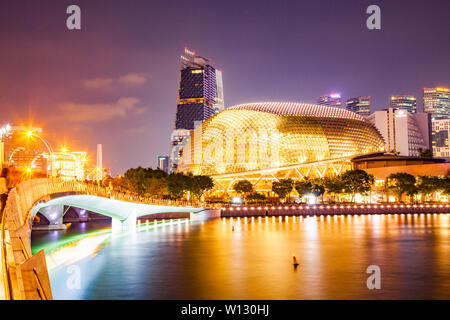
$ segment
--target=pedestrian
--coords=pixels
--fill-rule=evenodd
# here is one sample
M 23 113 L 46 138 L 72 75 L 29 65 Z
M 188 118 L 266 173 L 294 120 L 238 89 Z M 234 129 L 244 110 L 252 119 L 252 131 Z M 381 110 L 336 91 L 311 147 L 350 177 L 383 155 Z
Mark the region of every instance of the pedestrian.
M 1 204 L 1 208 L 0 212 L 4 212 L 3 211 L 6 206 L 7 199 L 9 190 L 8 189 L 8 184 L 7 180 L 8 174 L 8 168 L 3 168 L 1 173 L 0 180 L 0 192 Z

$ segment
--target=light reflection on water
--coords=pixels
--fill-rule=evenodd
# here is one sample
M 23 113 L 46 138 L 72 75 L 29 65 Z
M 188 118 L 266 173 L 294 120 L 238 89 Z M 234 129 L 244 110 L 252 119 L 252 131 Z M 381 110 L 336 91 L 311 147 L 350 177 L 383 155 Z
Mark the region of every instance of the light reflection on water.
M 53 294 L 56 299 L 390 299 L 401 298 L 405 299 L 450 298 L 450 214 L 425 215 L 399 215 L 311 217 L 218 219 L 173 224 L 154 229 L 138 228 L 138 232 L 108 237 L 106 246 L 92 245 L 97 254 L 81 256 L 75 263 L 81 270 L 81 289 L 68 290 L 66 284 L 69 277 L 66 264 L 50 271 Z M 381 269 L 381 290 L 368 290 L 366 286 L 366 268 L 370 265 L 378 265 Z M 292 254 L 296 255 L 300 265 L 295 269 L 292 264 Z M 99 241 L 105 234 L 91 236 L 91 241 Z M 44 241 L 47 235 L 40 233 L 37 237 Z M 77 225 L 72 225 L 72 232 L 76 232 Z M 47 238 L 51 242 L 50 232 Z

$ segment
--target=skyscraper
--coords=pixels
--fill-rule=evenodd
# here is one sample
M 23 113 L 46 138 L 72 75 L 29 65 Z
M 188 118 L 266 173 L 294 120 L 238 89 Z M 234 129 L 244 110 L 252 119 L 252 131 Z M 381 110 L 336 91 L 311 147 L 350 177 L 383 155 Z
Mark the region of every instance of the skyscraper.
M 437 157 L 450 158 L 450 146 L 449 142 L 450 132 L 450 118 L 440 119 L 432 120 L 432 137 L 433 155 Z
M 430 115 L 426 113 L 417 113 L 413 114 L 403 109 L 396 109 L 391 108 L 384 110 L 376 111 L 367 118 L 379 131 L 382 135 L 386 143 L 385 148 L 388 152 L 397 152 L 401 155 L 406 156 L 418 156 L 420 153 L 419 149 L 431 149 L 431 143 L 430 128 L 431 126 Z
M 170 171 L 175 171 L 182 153 L 183 148 L 190 136 L 190 130 L 192 130 L 198 125 L 216 113 L 222 111 L 224 107 L 222 76 L 222 72 L 216 68 L 209 59 L 196 55 L 196 53 L 185 48 L 185 55 L 181 57 L 181 66 L 178 95 L 175 122 L 175 127 L 171 138 Z
M 333 93 L 323 95 L 319 97 L 317 104 L 319 105 L 323 105 L 333 107 L 342 108 L 342 106 L 341 95 L 338 93 Z
M 158 156 L 158 168 L 163 171 L 168 172 L 169 170 L 169 157 L 167 156 Z
M 423 88 L 423 100 L 424 112 L 430 113 L 433 118 L 446 118 L 450 117 L 450 94 L 448 88 L 440 87 L 435 88 Z
M 413 96 L 409 94 L 401 94 L 399 95 L 392 95 L 390 101 L 390 107 L 394 109 L 402 109 L 406 110 L 410 113 L 417 113 L 416 97 Z
M 350 99 L 346 101 L 346 109 L 356 113 L 362 116 L 367 117 L 370 115 L 371 111 L 371 97 L 369 96 L 367 97 L 358 97 Z

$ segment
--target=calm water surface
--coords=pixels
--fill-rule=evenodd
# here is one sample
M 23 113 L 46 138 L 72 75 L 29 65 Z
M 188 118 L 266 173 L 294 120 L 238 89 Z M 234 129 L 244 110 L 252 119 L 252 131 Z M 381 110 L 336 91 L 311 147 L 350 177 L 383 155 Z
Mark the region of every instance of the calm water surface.
M 450 214 L 417 215 L 393 215 L 292 218 L 244 219 L 198 219 L 170 225 L 146 228 L 142 227 L 134 233 L 111 233 L 106 224 L 74 224 L 66 231 L 32 232 L 32 244 L 35 251 L 43 247 L 46 251 L 54 299 L 432 299 L 450 299 Z M 367 276 L 366 270 L 369 265 L 378 265 L 381 269 L 381 290 L 368 290 L 366 284 Z M 295 269 L 292 264 L 292 254 L 296 255 L 300 265 Z M 77 237 L 82 232 L 85 237 Z

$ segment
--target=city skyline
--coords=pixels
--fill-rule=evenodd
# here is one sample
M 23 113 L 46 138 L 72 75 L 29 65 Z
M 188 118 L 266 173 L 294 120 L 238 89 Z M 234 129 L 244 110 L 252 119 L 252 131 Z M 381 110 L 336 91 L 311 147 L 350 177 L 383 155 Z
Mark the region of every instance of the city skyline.
M 67 141 L 72 150 L 85 149 L 94 155 L 97 143 L 103 143 L 105 163 L 116 174 L 134 166 L 156 167 L 157 155 L 169 154 L 170 133 L 173 129 L 180 51 L 187 46 L 214 60 L 223 70 L 226 106 L 259 101 L 295 101 L 313 103 L 325 92 L 340 91 L 344 101 L 355 96 L 371 96 L 373 111 L 389 107 L 390 95 L 403 93 L 417 96 L 418 113 L 423 111 L 422 90 L 427 87 L 448 87 L 450 83 L 448 53 L 450 48 L 448 43 L 435 41 L 440 31 L 447 29 L 445 2 L 431 8 L 423 1 L 410 8 L 405 0 L 394 3 L 381 2 L 383 30 L 368 30 L 365 26 L 367 1 L 341 5 L 326 1 L 319 3 L 273 5 L 269 3 L 244 3 L 238 8 L 233 5 L 210 4 L 193 9 L 182 3 L 169 10 L 167 3 L 150 4 L 138 1 L 134 9 L 118 4 L 78 2 L 83 14 L 82 31 L 70 32 L 64 26 L 67 3 L 56 4 L 45 1 L 38 4 L 8 4 L 8 17 L 2 9 L 0 34 L 11 45 L 0 53 L 0 58 L 8 63 L 0 74 L 0 104 L 4 121 L 14 124 L 32 124 L 42 127 L 48 139 L 57 147 Z M 409 39 L 416 42 L 414 52 L 397 42 Z M 353 55 L 346 49 L 356 38 L 359 51 Z M 321 41 L 328 41 L 334 50 L 317 50 Z M 199 22 L 195 21 L 208 12 L 214 12 L 214 19 Z M 233 20 L 233 27 L 226 22 L 233 18 L 233 9 L 241 14 Z M 189 20 L 189 26 L 181 29 L 183 18 Z

